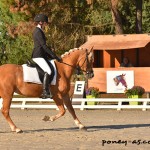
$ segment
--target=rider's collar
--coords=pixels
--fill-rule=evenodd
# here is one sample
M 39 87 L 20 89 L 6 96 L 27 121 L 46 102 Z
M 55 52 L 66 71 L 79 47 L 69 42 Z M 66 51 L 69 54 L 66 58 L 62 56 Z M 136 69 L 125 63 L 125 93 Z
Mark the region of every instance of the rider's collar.
M 41 25 L 39 24 L 36 26 L 41 29 L 43 32 Z

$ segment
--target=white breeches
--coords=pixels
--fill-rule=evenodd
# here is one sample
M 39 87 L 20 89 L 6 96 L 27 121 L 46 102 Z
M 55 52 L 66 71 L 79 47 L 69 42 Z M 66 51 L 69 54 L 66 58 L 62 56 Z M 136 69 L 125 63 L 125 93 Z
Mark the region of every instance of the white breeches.
M 51 75 L 51 70 L 49 66 L 45 60 L 44 58 L 32 58 L 33 60 L 34 61 L 40 66 L 43 71 L 49 73 L 47 74 Z

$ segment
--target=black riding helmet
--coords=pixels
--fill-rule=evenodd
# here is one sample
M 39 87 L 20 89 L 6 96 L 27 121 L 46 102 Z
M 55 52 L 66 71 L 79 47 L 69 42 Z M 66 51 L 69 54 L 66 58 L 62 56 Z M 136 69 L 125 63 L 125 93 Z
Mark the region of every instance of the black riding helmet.
M 46 15 L 42 14 L 39 14 L 35 16 L 34 21 L 36 22 L 40 22 L 40 21 L 48 23 L 48 17 Z

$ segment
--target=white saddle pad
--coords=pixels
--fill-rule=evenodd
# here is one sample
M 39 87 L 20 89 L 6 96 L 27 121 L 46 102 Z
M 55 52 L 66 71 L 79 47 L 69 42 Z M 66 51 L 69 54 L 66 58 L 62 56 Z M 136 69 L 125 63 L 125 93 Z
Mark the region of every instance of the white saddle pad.
M 28 65 L 26 64 L 24 64 L 22 65 L 23 69 L 23 78 L 24 82 L 29 82 L 39 84 L 43 84 L 41 82 L 37 71 L 36 68 L 26 66 Z M 56 85 L 56 82 L 57 72 L 54 60 L 49 61 L 51 62 L 54 68 L 55 74 L 51 83 L 51 85 Z

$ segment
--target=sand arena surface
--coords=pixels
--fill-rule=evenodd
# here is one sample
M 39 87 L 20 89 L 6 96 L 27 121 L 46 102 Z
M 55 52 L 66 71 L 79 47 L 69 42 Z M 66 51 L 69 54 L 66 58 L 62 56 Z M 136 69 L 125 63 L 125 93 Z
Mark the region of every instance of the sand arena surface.
M 121 150 L 131 149 L 142 150 L 150 150 L 150 110 L 144 112 L 140 110 L 124 110 L 120 111 L 114 110 L 83 110 L 85 111 L 76 110 L 76 113 L 82 122 L 87 127 L 87 131 L 79 131 L 75 125 L 71 116 L 67 110 L 66 115 L 59 119 L 54 122 L 45 122 L 41 119 L 46 115 L 53 115 L 57 113 L 57 110 L 47 110 L 49 109 L 37 110 L 29 109 L 25 110 L 15 109 L 11 109 L 10 113 L 15 124 L 24 131 L 22 134 L 12 133 L 8 125 L 2 115 L 0 113 L 0 149 L 5 150 L 52 150 L 50 149 L 59 150 Z

